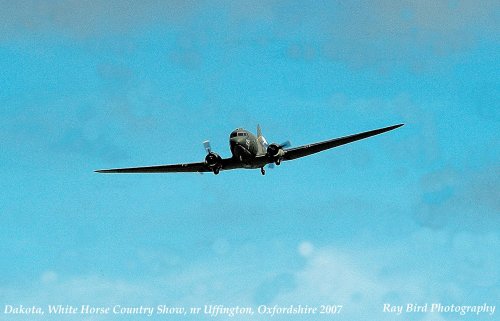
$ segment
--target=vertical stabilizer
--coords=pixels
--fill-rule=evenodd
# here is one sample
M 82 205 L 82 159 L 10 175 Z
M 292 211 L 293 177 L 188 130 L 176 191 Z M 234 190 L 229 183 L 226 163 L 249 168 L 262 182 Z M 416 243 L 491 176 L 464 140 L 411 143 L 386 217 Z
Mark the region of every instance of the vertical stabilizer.
M 257 140 L 259 143 L 262 149 L 261 150 L 264 154 L 268 146 L 268 144 L 265 138 L 262 134 L 262 131 L 260 125 L 257 125 Z

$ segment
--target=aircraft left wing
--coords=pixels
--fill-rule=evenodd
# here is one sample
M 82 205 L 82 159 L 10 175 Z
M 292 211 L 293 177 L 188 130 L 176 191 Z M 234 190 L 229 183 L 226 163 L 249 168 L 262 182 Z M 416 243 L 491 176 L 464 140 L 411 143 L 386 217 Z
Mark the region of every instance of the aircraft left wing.
M 97 170 L 94 172 L 101 173 L 158 173 L 181 172 L 206 172 L 210 171 L 202 161 L 198 163 L 175 164 L 171 165 L 162 165 L 141 167 L 125 168 L 105 169 L 101 170 Z
M 203 162 L 199 162 L 195 163 L 176 164 L 168 165 L 161 165 L 141 167 L 122 168 L 95 170 L 95 172 L 100 173 L 166 173 L 189 172 L 211 172 L 211 169 Z M 233 158 L 227 158 L 222 160 L 221 166 L 220 170 L 226 170 L 238 168 L 238 164 Z
M 306 156 L 326 150 L 332 148 L 366 138 L 386 132 L 395 129 L 404 125 L 405 124 L 400 124 L 391 126 L 356 134 L 311 144 L 289 149 L 285 149 L 284 152 L 283 160 L 291 160 Z

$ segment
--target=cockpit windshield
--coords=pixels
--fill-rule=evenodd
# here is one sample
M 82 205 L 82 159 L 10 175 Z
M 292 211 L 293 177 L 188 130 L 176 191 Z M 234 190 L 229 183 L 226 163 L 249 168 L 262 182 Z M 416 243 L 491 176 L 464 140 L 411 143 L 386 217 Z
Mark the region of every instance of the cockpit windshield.
M 238 136 L 248 136 L 248 133 L 246 132 L 233 132 L 232 134 L 231 132 L 230 138 Z

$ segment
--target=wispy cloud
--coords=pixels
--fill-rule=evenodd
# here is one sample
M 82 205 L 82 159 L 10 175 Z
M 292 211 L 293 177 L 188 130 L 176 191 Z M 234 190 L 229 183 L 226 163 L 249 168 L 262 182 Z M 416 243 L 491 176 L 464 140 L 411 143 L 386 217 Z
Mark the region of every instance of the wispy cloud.
M 308 58 L 324 56 L 356 66 L 376 66 L 387 69 L 394 64 L 409 64 L 415 69 L 426 68 L 434 57 L 463 51 L 476 45 L 482 39 L 500 40 L 497 31 L 500 27 L 499 17 L 500 7 L 497 1 L 398 1 L 381 1 L 329 2 L 312 6 L 297 2 L 263 1 L 223 2 L 175 1 L 53 1 L 48 2 L 29 0 L 12 2 L 1 1 L 0 19 L 3 23 L 0 29 L 0 37 L 7 38 L 25 35 L 62 34 L 76 39 L 114 34 L 131 33 L 145 26 L 161 25 L 196 27 L 191 23 L 210 11 L 227 20 L 227 36 L 243 30 L 260 38 L 259 26 L 267 26 L 274 40 L 289 41 L 290 45 L 288 52 L 291 56 Z M 313 31 L 314 35 L 307 44 L 296 40 L 303 30 Z M 189 64 L 195 63 L 200 57 L 192 56 L 192 52 L 178 59 L 190 59 Z M 261 44 L 266 43 L 265 39 L 260 39 Z
M 5 115 L 0 121 L 0 133 L 5 140 L 7 146 L 27 148 L 35 155 L 37 151 L 46 149 L 63 154 L 72 154 L 95 157 L 107 160 L 113 160 L 127 158 L 128 154 L 105 137 L 106 130 L 110 130 L 111 125 L 103 126 L 96 114 L 96 110 L 91 106 L 79 108 L 81 102 L 70 99 L 59 99 L 51 102 L 42 102 L 21 107 L 14 112 Z
M 424 176 L 421 181 L 422 190 L 419 203 L 415 209 L 415 220 L 423 226 L 435 228 L 448 228 L 460 231 L 496 231 L 500 226 L 500 192 L 498 185 L 500 170 L 497 166 L 490 166 L 476 171 L 461 172 L 452 168 L 444 168 Z
M 199 262 L 183 263 L 182 268 L 153 277 L 134 279 L 111 278 L 102 276 L 61 276 L 55 271 L 44 271 L 37 283 L 24 287 L 2 288 L 2 301 L 41 305 L 54 303 L 110 305 L 117 304 L 155 305 L 167 302 L 172 305 L 189 306 L 213 304 L 257 306 L 261 304 L 275 305 L 304 304 L 316 305 L 325 304 L 344 304 L 343 316 L 355 319 L 376 315 L 383 319 L 382 307 L 384 303 L 400 304 L 434 302 L 462 302 L 466 300 L 471 303 L 498 298 L 500 294 L 494 287 L 500 280 L 500 272 L 495 269 L 499 259 L 490 253 L 500 245 L 500 239 L 493 233 L 478 235 L 468 232 L 456 233 L 421 229 L 390 245 L 377 245 L 361 248 L 356 245 L 347 247 L 329 245 L 317 247 L 310 242 L 304 241 L 297 246 L 294 258 L 279 258 L 275 270 L 265 273 L 246 263 L 249 252 L 245 247 L 235 248 L 233 254 L 240 253 L 236 256 L 212 256 Z M 278 251 L 270 243 L 260 251 Z M 258 261 L 259 257 L 254 256 L 252 261 Z M 476 291 L 471 296 L 470 288 Z M 296 261 L 304 262 L 297 266 Z
M 77 1 L 73 0 L 67 1 L 49 1 L 24 0 L 16 2 L 4 1 L 0 2 L 0 20 L 4 22 L 0 30 L 0 37 L 5 38 L 28 35 L 60 34 L 77 39 L 81 39 L 103 35 L 108 35 L 124 33 L 130 33 L 147 25 L 161 23 L 175 23 L 182 21 L 199 7 L 198 2 L 192 1 L 113 1 Z
M 499 245 L 500 239 L 493 232 L 480 236 L 467 232 L 457 234 L 423 229 L 414 232 L 398 242 L 390 245 L 360 248 L 352 247 L 347 248 L 328 246 L 315 249 L 307 258 L 306 266 L 294 273 L 295 287 L 275 298 L 274 303 L 282 304 L 300 302 L 311 304 L 319 304 L 327 302 L 333 302 L 345 305 L 344 315 L 353 319 L 373 318 L 375 314 L 378 319 L 388 319 L 382 312 L 383 303 L 399 304 L 435 302 L 481 302 L 485 300 L 493 302 L 500 297 L 500 293 L 492 288 L 500 279 L 500 273 L 493 268 L 498 264 L 498 260 L 490 251 Z M 435 316 L 439 318 L 448 319 L 454 316 Z M 470 288 L 475 288 L 475 295 L 470 295 Z M 481 247 L 481 251 L 475 252 L 472 248 Z
M 324 31 L 331 36 L 325 47 L 326 52 L 331 58 L 346 61 L 356 66 L 378 66 L 385 69 L 392 65 L 409 64 L 415 70 L 426 69 L 436 57 L 445 56 L 466 50 L 476 45 L 483 38 L 498 40 L 499 18 L 498 20 L 499 4 L 495 1 L 484 1 L 480 3 L 476 1 L 402 1 L 398 2 L 390 1 L 361 1 L 359 2 L 347 2 L 337 7 L 339 14 L 333 17 L 330 29 Z

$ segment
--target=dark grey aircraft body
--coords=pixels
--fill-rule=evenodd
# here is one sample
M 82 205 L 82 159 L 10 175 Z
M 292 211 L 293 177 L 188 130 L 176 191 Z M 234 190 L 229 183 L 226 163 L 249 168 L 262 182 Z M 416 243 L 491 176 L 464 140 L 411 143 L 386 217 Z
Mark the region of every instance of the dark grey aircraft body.
M 246 130 L 239 128 L 233 131 L 230 135 L 230 149 L 233 157 L 228 158 L 222 158 L 216 153 L 212 151 L 209 142 L 205 140 L 204 144 L 207 154 L 203 162 L 167 165 L 162 165 L 142 167 L 96 170 L 96 172 L 103 173 L 161 173 L 184 172 L 212 172 L 217 175 L 221 170 L 228 170 L 241 168 L 254 169 L 260 168 L 263 176 L 265 173 L 264 165 L 279 165 L 283 161 L 287 161 L 306 156 L 339 146 L 386 132 L 397 128 L 403 126 L 403 124 L 396 125 L 347 136 L 324 141 L 293 148 L 287 148 L 291 145 L 288 141 L 281 144 L 268 144 L 266 140 L 262 135 L 260 127 L 257 127 L 257 136 Z

